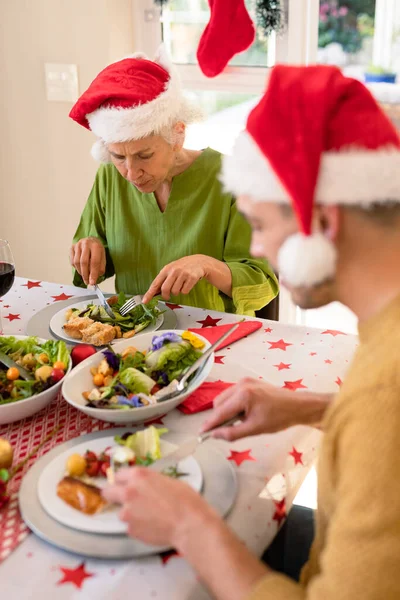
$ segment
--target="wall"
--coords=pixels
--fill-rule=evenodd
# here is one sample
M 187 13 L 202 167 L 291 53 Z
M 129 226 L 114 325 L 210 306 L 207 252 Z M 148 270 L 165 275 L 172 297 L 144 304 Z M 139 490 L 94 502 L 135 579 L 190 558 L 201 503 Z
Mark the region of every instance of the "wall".
M 34 279 L 70 283 L 71 277 L 68 255 L 71 239 L 94 178 L 96 165 L 89 153 L 94 137 L 67 117 L 72 104 L 61 102 L 47 102 L 44 75 L 44 62 L 78 64 L 79 90 L 84 91 L 96 74 L 108 63 L 133 51 L 132 0 L 0 0 L 0 238 L 8 238 L 13 251 L 18 275 Z

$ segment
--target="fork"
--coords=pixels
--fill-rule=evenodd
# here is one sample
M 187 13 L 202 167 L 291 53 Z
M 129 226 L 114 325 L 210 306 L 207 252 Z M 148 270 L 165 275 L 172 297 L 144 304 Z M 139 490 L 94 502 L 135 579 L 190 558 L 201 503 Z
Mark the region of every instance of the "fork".
M 140 295 L 136 295 L 127 300 L 119 310 L 120 316 L 124 316 L 129 313 L 132 309 L 136 307 L 137 305 L 142 304 L 142 298 Z

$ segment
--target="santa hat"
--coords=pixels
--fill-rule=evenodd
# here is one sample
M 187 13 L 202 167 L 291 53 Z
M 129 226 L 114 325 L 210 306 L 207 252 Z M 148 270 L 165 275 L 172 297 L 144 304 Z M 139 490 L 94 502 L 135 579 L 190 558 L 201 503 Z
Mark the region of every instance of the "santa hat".
M 99 139 L 92 148 L 92 156 L 101 162 L 110 162 L 110 156 L 105 144 L 129 141 L 160 133 L 165 127 L 169 127 L 179 121 L 187 124 L 200 120 L 202 116 L 201 110 L 184 97 L 178 76 L 162 45 L 158 56 L 153 62 L 141 53 L 134 54 L 108 66 L 97 76 L 72 108 L 69 116 L 79 124 L 91 130 Z
M 344 76 L 337 67 L 321 66 L 302 67 L 278 66 L 272 70 L 264 96 L 248 117 L 246 128 L 236 140 L 232 155 L 224 158 L 221 178 L 227 190 L 237 195 L 248 195 L 256 202 L 290 203 L 298 218 L 300 233 L 288 238 L 280 249 L 278 257 L 278 269 L 283 279 L 295 286 L 311 286 L 317 284 L 335 275 L 336 253 L 334 245 L 322 232 L 316 231 L 313 222 L 313 204 L 356 206 L 367 208 L 376 203 L 400 202 L 400 140 L 395 128 L 362 82 Z

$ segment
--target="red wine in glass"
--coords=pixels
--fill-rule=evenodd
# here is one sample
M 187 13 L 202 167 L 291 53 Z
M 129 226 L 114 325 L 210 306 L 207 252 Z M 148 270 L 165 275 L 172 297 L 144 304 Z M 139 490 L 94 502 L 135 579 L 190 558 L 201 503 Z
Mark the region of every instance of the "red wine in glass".
M 0 239 L 0 298 L 6 294 L 11 288 L 13 284 L 15 275 L 15 265 L 13 257 L 11 251 L 10 247 L 7 241 Z M 0 302 L 0 334 L 4 333 L 3 332 L 1 314 L 1 309 L 2 305 Z

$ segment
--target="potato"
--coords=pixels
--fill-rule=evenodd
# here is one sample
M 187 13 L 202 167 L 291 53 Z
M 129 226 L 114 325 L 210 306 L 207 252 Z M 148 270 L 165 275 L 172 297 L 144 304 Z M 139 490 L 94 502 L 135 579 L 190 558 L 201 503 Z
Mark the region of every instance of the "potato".
M 40 367 L 35 371 L 35 378 L 37 381 L 41 381 L 45 382 L 50 377 L 53 370 L 53 367 L 52 367 L 48 365 L 44 365 Z
M 10 443 L 5 439 L 0 437 L 0 469 L 8 469 L 11 467 L 13 459 L 13 449 Z
M 85 473 L 86 465 L 86 461 L 84 457 L 78 454 L 73 454 L 68 457 L 66 467 L 68 474 L 72 477 L 79 477 Z

